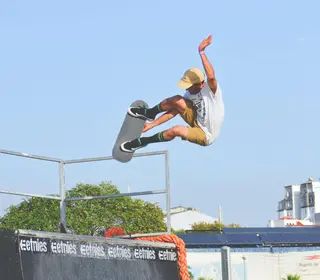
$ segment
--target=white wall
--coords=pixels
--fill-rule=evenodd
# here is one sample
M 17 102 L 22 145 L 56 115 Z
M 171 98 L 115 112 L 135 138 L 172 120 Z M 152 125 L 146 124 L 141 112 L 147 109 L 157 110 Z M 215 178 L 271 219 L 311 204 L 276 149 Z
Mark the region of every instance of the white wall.
M 297 224 L 297 222 L 301 222 L 303 225 L 307 226 L 314 225 L 314 222 L 312 222 L 307 220 L 303 221 L 305 220 L 270 220 L 268 223 L 268 227 L 283 227 L 296 226 Z
M 218 220 L 215 218 L 199 212 L 197 211 L 190 210 L 179 213 L 178 213 L 171 215 L 171 225 L 173 229 L 178 230 L 182 230 L 180 229 L 187 230 L 191 230 L 193 224 L 195 223 L 204 222 L 213 223 Z M 166 216 L 164 219 L 166 223 Z

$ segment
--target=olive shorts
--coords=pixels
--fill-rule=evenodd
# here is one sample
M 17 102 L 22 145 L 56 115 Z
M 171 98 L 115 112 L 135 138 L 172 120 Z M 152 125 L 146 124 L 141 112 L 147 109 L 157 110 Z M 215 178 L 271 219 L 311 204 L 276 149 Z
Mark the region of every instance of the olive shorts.
M 190 127 L 188 127 L 188 133 L 186 138 L 182 137 L 181 136 L 182 140 L 186 140 L 193 143 L 203 146 L 206 146 L 207 142 L 206 139 L 206 135 L 204 131 L 200 128 L 196 120 L 197 114 L 196 110 L 192 103 L 188 100 L 186 100 L 186 104 L 187 104 L 186 108 L 184 112 L 181 116 L 184 120 L 186 123 L 190 125 Z

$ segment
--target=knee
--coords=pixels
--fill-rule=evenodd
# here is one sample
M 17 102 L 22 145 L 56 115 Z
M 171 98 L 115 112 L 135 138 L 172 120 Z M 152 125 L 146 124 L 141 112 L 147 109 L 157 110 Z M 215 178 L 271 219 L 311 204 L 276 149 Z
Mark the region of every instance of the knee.
M 182 126 L 175 126 L 171 128 L 170 131 L 171 136 L 185 136 L 187 131 L 187 128 Z

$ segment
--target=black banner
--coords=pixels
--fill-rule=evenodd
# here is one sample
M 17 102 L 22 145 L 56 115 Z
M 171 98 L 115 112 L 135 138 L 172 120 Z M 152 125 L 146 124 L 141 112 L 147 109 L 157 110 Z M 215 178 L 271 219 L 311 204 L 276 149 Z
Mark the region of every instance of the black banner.
M 131 245 L 124 240 L 122 244 L 116 240 L 109 243 L 79 239 L 78 240 L 68 239 L 43 238 L 35 236 L 19 236 L 16 245 L 20 253 L 21 266 L 24 280 L 89 280 L 179 280 L 178 257 L 176 248 L 173 249 L 149 246 L 140 241 Z
M 110 244 L 97 242 L 68 240 L 31 237 L 19 236 L 19 250 L 24 253 L 41 254 L 64 255 L 79 257 L 102 259 L 127 260 L 153 261 L 170 262 L 177 262 L 178 257 L 176 249 L 160 248 L 149 246 L 137 246 L 117 244 Z
M 46 238 L 40 237 L 39 234 L 20 235 L 12 231 L 0 231 L 0 246 L 1 250 L 0 259 L 0 279 L 13 280 L 115 280 L 180 280 L 179 273 L 177 248 L 170 249 L 165 246 L 161 247 L 150 245 L 142 241 L 132 242 L 124 240 L 111 240 L 107 243 L 102 238 L 102 242 L 85 238 L 73 239 L 57 238 L 55 233 L 52 237 Z

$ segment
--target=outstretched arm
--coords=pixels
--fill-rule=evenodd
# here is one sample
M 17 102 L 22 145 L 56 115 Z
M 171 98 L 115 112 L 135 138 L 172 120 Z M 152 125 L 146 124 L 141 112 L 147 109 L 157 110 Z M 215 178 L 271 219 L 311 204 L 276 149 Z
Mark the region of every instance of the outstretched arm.
M 213 35 L 209 35 L 209 37 L 203 40 L 199 46 L 198 49 L 202 62 L 204 68 L 206 73 L 207 78 L 207 82 L 213 93 L 215 93 L 217 89 L 217 81 L 215 76 L 215 72 L 205 53 L 204 52 L 206 47 L 211 44 L 212 36 Z

